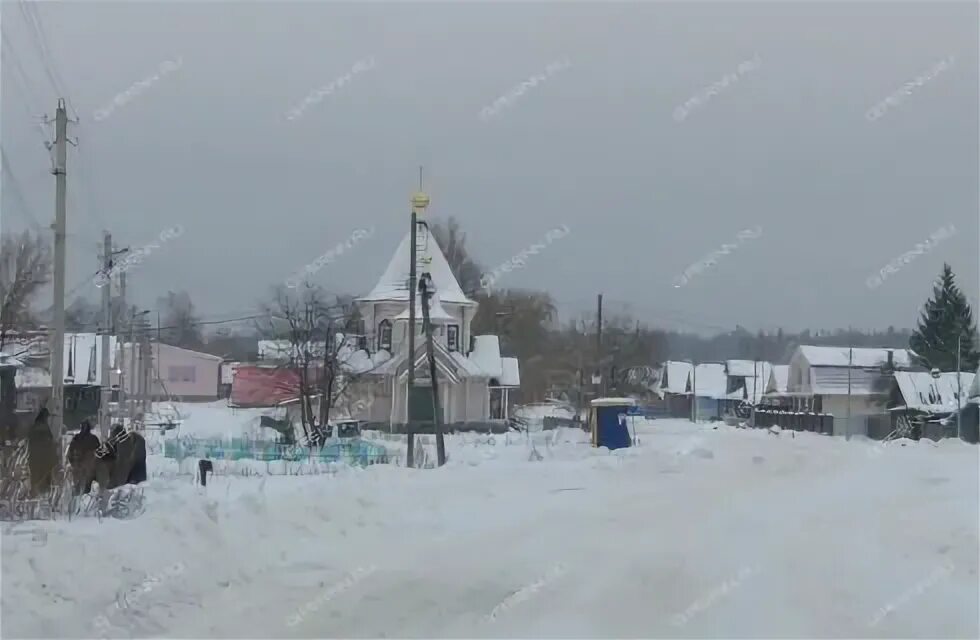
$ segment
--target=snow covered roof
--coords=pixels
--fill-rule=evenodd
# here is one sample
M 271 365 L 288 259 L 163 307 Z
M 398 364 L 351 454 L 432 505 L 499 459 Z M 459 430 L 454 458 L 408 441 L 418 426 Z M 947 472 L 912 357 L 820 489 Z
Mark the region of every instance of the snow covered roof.
M 728 394 L 728 399 L 743 399 L 755 403 L 759 402 L 766 392 L 772 370 L 772 364 L 764 361 L 736 360 L 725 363 L 728 370 L 728 377 L 744 378 L 745 385 Z M 738 363 L 735 368 L 738 373 L 733 374 L 731 363 Z
M 696 366 L 691 376 L 692 384 L 696 384 L 695 395 L 699 397 L 706 397 L 716 399 L 725 399 L 727 396 L 727 377 L 725 371 L 725 365 L 722 363 L 703 363 Z
M 64 381 L 69 384 L 99 384 L 101 380 L 101 372 L 102 336 L 95 333 L 66 333 L 64 340 L 63 373 Z M 18 371 L 16 383 L 18 387 L 38 387 L 51 386 L 51 375 L 45 366 L 28 366 Z M 26 352 L 22 359 L 46 365 L 50 356 L 47 338 L 35 336 L 26 341 L 18 342 Z M 110 368 L 115 368 L 118 343 L 115 336 L 109 336 L 109 358 Z
M 632 398 L 598 398 L 591 401 L 590 405 L 595 407 L 604 406 L 620 406 L 624 405 L 629 406 L 636 406 L 636 401 Z
M 461 377 L 484 378 L 496 378 L 500 387 L 520 387 L 519 361 L 515 358 L 500 358 L 499 341 L 498 336 L 488 335 L 475 337 L 475 349 L 469 356 L 457 351 L 449 351 L 441 342 L 433 341 L 437 361 L 448 360 L 457 370 Z M 405 353 L 392 358 L 385 350 L 373 355 L 378 363 L 369 371 L 378 375 L 391 375 L 401 368 L 406 361 Z M 415 366 L 422 366 L 427 360 L 424 341 L 420 341 L 416 348 Z M 398 373 L 401 377 L 407 375 L 407 368 Z
M 18 389 L 29 388 L 33 388 L 52 387 L 52 382 L 51 377 L 48 371 L 40 367 L 26 366 L 17 369 L 15 376 L 15 385 Z
M 291 340 L 258 340 L 258 356 L 260 360 L 288 360 L 294 355 L 294 349 Z M 322 341 L 310 341 L 309 348 L 312 353 L 318 353 L 323 354 L 326 342 Z
M 851 395 L 874 395 L 887 392 L 887 376 L 873 367 L 861 368 L 842 366 L 821 366 L 812 368 L 812 376 L 809 389 L 812 394 L 829 395 L 847 395 L 849 387 Z
M 346 348 L 338 353 L 338 358 L 342 364 L 341 368 L 346 371 L 356 374 L 361 374 L 373 371 L 391 359 L 391 354 L 386 350 L 381 350 L 371 354 L 362 349 L 353 349 L 347 350 Z
M 850 362 L 852 367 L 878 367 L 887 363 L 889 350 L 893 353 L 893 360 L 895 368 L 907 368 L 912 365 L 911 352 L 906 349 L 864 348 L 853 348 Z M 812 367 L 824 366 L 843 367 L 848 367 L 850 347 L 800 345 L 798 349 Z
M 503 372 L 500 380 L 501 386 L 514 387 L 520 387 L 519 361 L 515 358 L 506 357 L 501 359 Z
M 907 408 L 928 413 L 948 413 L 957 409 L 957 372 L 947 372 L 939 373 L 935 379 L 930 372 L 895 372 L 894 377 Z M 959 373 L 959 384 L 964 396 L 959 403 L 961 407 L 966 403 L 967 391 L 976 379 L 975 373 Z
M 669 393 L 682 394 L 686 392 L 689 377 L 692 367 L 691 363 L 679 361 L 667 361 L 663 367 L 663 372 L 660 381 L 660 391 Z
M 456 319 L 449 315 L 441 305 L 438 295 L 435 295 L 430 302 L 430 320 L 434 323 L 443 323 L 450 322 Z M 405 310 L 396 316 L 393 320 L 400 321 L 406 321 L 410 320 L 409 305 L 405 304 Z M 422 304 L 420 298 L 416 297 L 416 322 L 422 322 L 423 316 Z
M 766 388 L 766 393 L 773 394 L 778 394 L 787 392 L 789 375 L 789 365 L 773 365 Z
M 473 360 L 480 370 L 490 377 L 499 379 L 503 375 L 498 336 L 492 335 L 475 336 L 474 349 L 469 355 L 469 359 Z
M 23 363 L 18 359 L 6 353 L 0 352 L 0 367 L 22 367 Z
M 770 363 L 759 361 L 737 359 L 735 360 L 727 360 L 725 364 L 728 376 L 751 377 L 760 373 L 759 369 L 760 365 L 764 364 L 768 365 Z
M 487 373 L 482 370 L 473 359 L 457 351 L 449 352 L 451 358 L 456 364 L 460 368 L 472 377 L 490 377 Z
M 477 303 L 466 296 L 460 287 L 445 257 L 427 226 L 422 226 L 423 231 L 419 233 L 417 252 L 417 274 L 429 272 L 441 301 L 445 303 L 476 305 Z M 372 290 L 357 300 L 367 302 L 390 301 L 407 301 L 409 297 L 408 284 L 410 268 L 411 244 L 411 232 L 407 232 L 399 244 L 386 269 Z
M 976 374 L 975 374 L 973 382 L 969 390 L 968 397 L 972 402 L 980 404 L 980 370 L 979 368 Z

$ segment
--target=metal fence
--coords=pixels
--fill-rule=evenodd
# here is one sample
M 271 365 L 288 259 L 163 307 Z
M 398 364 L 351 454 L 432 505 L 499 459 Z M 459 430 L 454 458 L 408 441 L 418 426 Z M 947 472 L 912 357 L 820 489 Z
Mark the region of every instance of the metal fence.
M 754 426 L 764 428 L 776 426 L 781 428 L 796 431 L 805 431 L 830 435 L 834 434 L 834 416 L 830 414 L 771 410 L 755 410 L 754 415 Z
M 179 461 L 190 458 L 234 461 L 238 460 L 277 461 L 297 462 L 308 460 L 323 463 L 346 463 L 359 466 L 389 463 L 389 453 L 385 447 L 358 438 L 328 442 L 321 447 L 314 446 L 288 445 L 267 441 L 257 441 L 238 438 L 224 439 L 204 439 L 181 438 L 164 441 L 164 456 Z

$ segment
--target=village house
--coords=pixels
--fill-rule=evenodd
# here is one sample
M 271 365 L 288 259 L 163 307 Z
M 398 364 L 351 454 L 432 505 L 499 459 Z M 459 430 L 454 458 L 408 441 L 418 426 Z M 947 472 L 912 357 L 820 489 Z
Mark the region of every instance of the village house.
M 725 364 L 726 386 L 726 397 L 722 407 L 723 414 L 732 414 L 743 403 L 748 403 L 754 406 L 760 404 L 763 400 L 772 369 L 772 364 L 765 361 L 741 360 L 727 360 Z
M 83 420 L 96 421 L 101 401 L 101 336 L 94 333 L 65 333 L 63 365 L 64 399 L 63 421 L 67 430 L 76 430 Z M 16 426 L 21 432 L 32 422 L 38 411 L 48 403 L 52 393 L 52 382 L 49 366 L 50 359 L 48 337 L 45 332 L 29 332 L 7 336 L 5 350 L 8 354 L 14 353 L 21 366 L 17 366 L 14 381 L 16 397 L 15 404 Z M 109 361 L 111 367 L 116 364 L 115 350 L 117 345 L 114 337 L 110 337 Z
M 16 371 L 23 366 L 23 362 L 0 351 L 0 443 L 8 442 L 14 439 L 16 435 L 16 428 L 18 424 L 16 414 Z
M 150 367 L 150 394 L 153 399 L 179 398 L 186 402 L 209 402 L 219 399 L 220 370 L 223 359 L 219 356 L 154 341 L 150 343 L 151 354 Z M 135 344 L 127 342 L 119 346 L 119 357 L 123 374 L 122 381 L 125 387 L 125 393 L 131 395 L 144 392 L 136 378 L 143 367 L 140 344 Z M 119 366 L 110 375 L 112 387 L 117 388 L 120 382 Z
M 668 361 L 663 364 L 659 381 L 657 391 L 663 398 L 669 415 L 673 417 L 691 417 L 691 398 L 688 388 L 692 364 L 685 361 Z
M 693 369 L 689 377 L 686 391 L 693 394 L 695 398 L 697 420 L 718 420 L 724 416 L 729 397 L 728 390 L 728 382 L 724 363 L 699 363 Z
M 773 365 L 767 384 L 763 401 L 765 405 L 779 407 L 784 407 L 790 405 L 790 398 L 787 396 L 790 365 Z
M 869 435 L 869 421 L 878 416 L 887 416 L 886 407 L 891 390 L 891 372 L 912 369 L 911 353 L 907 349 L 857 348 L 800 345 L 790 359 L 786 397 L 790 398 L 791 410 L 830 414 L 834 416 L 833 435 Z M 847 415 L 851 416 L 850 429 L 847 423 Z M 873 425 L 871 431 L 877 431 Z
M 920 371 L 898 371 L 894 373 L 894 383 L 889 397 L 888 408 L 891 419 L 888 426 L 894 429 L 912 423 L 922 423 L 923 429 L 922 436 L 937 439 L 944 437 L 955 436 L 955 422 L 946 421 L 951 415 L 955 419 L 955 414 L 967 407 L 969 390 L 975 381 L 975 373 L 942 372 L 935 370 L 930 372 Z M 870 437 L 885 437 L 888 433 L 870 433 Z

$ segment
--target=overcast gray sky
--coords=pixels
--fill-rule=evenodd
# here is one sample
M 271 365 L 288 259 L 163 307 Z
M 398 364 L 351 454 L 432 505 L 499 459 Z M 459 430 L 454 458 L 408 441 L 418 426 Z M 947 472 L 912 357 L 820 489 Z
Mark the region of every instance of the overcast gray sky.
M 53 112 L 57 95 L 45 67 L 64 83 L 80 122 L 69 129 L 80 144 L 69 152 L 69 290 L 94 272 L 103 226 L 129 246 L 141 246 L 176 224 L 184 229 L 129 272 L 130 291 L 147 306 L 165 289 L 188 290 L 200 311 L 211 318 L 250 311 L 281 281 L 360 229 L 376 229 L 314 277 L 333 292 L 365 293 L 380 275 L 408 225 L 409 202 L 421 163 L 432 198 L 431 219 L 459 218 L 474 256 L 490 270 L 563 224 L 571 230 L 496 284 L 547 290 L 566 318 L 593 307 L 596 292 L 604 292 L 610 313 L 624 310 L 657 325 L 703 331 L 740 325 L 752 328 L 911 327 L 945 260 L 975 306 L 978 292 L 978 10 L 975 3 L 715 3 L 579 4 L 269 3 L 42 3 L 28 9 L 3 1 L 2 94 L 2 234 L 24 229 L 32 215 L 45 227 L 53 217 L 53 182 L 36 115 Z M 957 232 L 869 289 L 867 279 L 948 224 Z M 290 120 L 286 113 L 366 60 L 374 61 Z M 738 246 L 677 288 L 678 276 L 727 242 Z M 479 112 L 536 74 L 548 75 L 484 119 Z M 123 105 L 108 110 L 115 96 L 156 74 Z M 762 229 L 759 238 L 735 240 L 745 229 Z M 712 95 L 705 92 L 728 74 L 736 76 Z M 894 94 L 898 97 L 869 119 L 868 112 Z M 40 17 L 41 34 L 29 27 L 31 16 Z M 98 290 L 91 285 L 78 291 L 94 299 Z

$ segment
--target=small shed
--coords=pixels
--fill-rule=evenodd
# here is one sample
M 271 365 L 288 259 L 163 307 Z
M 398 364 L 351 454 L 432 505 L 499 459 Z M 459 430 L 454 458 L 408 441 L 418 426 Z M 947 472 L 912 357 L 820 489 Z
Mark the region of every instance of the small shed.
M 633 444 L 627 423 L 629 412 L 637 405 L 633 398 L 598 398 L 591 401 L 591 408 L 589 417 L 592 434 L 592 446 L 597 447 L 605 447 L 611 450 L 620 448 L 629 447 Z

